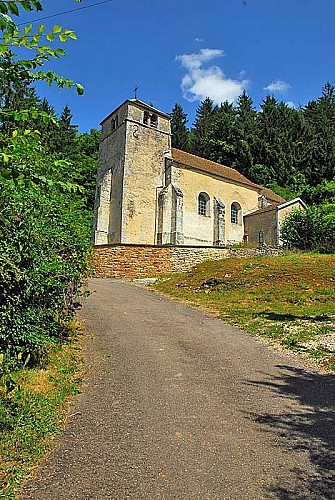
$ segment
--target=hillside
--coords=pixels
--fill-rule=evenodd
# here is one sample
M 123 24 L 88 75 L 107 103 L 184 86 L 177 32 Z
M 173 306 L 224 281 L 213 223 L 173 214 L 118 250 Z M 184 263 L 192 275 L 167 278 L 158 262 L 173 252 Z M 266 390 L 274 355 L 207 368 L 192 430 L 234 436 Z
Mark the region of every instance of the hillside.
M 274 345 L 289 349 L 297 355 L 302 355 L 316 361 L 319 367 L 335 370 L 335 316 L 334 312 L 335 294 L 335 255 L 292 254 L 279 257 L 263 257 L 248 259 L 232 259 L 200 264 L 188 273 L 180 274 L 156 283 L 155 288 L 180 300 L 188 302 L 195 306 L 204 308 L 227 323 L 236 325 L 250 333 L 265 338 Z

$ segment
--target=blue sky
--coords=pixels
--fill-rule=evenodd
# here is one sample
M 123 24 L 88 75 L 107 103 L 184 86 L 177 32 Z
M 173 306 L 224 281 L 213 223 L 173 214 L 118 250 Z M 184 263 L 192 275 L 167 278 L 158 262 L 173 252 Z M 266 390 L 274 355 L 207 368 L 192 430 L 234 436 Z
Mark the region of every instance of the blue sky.
M 73 112 L 73 123 L 78 124 L 81 131 L 99 128 L 99 122 L 127 98 L 132 98 L 135 85 L 139 85 L 138 98 L 166 112 L 170 112 L 176 102 L 180 103 L 189 117 L 189 126 L 193 122 L 197 106 L 207 95 L 217 102 L 226 99 L 234 101 L 244 88 L 253 99 L 257 108 L 267 93 L 294 106 L 303 105 L 320 95 L 323 86 L 328 80 L 335 85 L 335 0 L 223 0 L 114 0 L 108 3 L 43 21 L 48 27 L 57 24 L 75 31 L 79 40 L 60 45 L 68 52 L 65 57 L 52 62 L 52 67 L 56 72 L 83 84 L 85 88 L 85 95 L 79 98 L 74 91 L 39 86 L 39 94 L 46 97 L 59 113 L 67 103 Z M 44 0 L 45 12 L 21 15 L 21 22 L 92 4 L 102 0 L 84 0 L 80 5 L 73 0 Z

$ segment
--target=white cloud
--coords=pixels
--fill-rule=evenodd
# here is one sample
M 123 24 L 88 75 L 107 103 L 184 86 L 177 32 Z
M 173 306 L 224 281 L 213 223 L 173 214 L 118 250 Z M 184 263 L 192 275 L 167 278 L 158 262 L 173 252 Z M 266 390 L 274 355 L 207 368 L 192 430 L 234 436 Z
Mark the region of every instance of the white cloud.
M 296 106 L 294 102 L 292 101 L 289 101 L 285 102 L 286 105 L 291 108 L 296 109 Z
M 196 42 L 202 42 L 205 41 L 201 38 L 197 37 L 193 40 Z
M 195 68 L 199 68 L 205 63 L 215 58 L 224 56 L 225 54 L 223 50 L 217 49 L 201 49 L 199 53 L 187 54 L 176 56 L 176 60 L 181 62 L 181 65 L 188 70 L 191 70 Z
M 263 87 L 264 90 L 268 90 L 271 92 L 283 93 L 287 91 L 287 90 L 291 88 L 291 86 L 289 83 L 279 80 L 278 80 L 275 82 L 270 83 L 268 86 Z
M 224 51 L 219 49 L 202 49 L 197 53 L 180 55 L 175 58 L 180 62 L 182 67 L 186 69 L 186 73 L 183 78 L 181 86 L 184 98 L 191 102 L 198 100 L 202 100 L 208 97 L 212 99 L 216 105 L 226 100 L 232 102 L 236 100 L 248 84 L 247 80 L 238 81 L 226 77 L 222 69 L 216 65 L 212 65 L 205 69 L 203 65 L 212 61 L 212 60 L 225 55 Z

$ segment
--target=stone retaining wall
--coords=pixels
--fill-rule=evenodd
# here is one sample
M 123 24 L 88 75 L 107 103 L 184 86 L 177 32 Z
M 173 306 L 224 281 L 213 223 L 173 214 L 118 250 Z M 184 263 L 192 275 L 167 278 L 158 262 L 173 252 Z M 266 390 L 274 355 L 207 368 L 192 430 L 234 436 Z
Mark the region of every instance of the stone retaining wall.
M 249 256 L 270 255 L 278 255 L 282 253 L 280 249 L 265 247 L 261 249 L 233 248 L 181 246 L 124 245 L 111 245 L 95 246 L 93 254 L 93 274 L 95 277 L 108 278 L 128 278 L 132 279 L 150 277 L 154 277 L 172 272 L 178 272 L 187 271 L 197 264 L 207 260 L 217 260 L 225 258 L 241 258 Z

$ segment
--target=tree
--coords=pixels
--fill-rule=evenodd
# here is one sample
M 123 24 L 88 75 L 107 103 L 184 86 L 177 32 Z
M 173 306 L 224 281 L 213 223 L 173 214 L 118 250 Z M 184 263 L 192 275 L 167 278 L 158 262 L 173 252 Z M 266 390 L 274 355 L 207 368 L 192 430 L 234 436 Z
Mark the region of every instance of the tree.
M 176 103 L 172 111 L 171 115 L 171 124 L 172 142 L 172 146 L 176 148 L 184 151 L 188 151 L 188 131 L 186 125 L 187 121 L 187 114 L 183 110 L 180 104 Z
M 309 184 L 313 186 L 317 185 L 325 179 L 330 181 L 335 175 L 335 88 L 328 82 L 323 88 L 321 97 L 308 103 L 303 111 L 306 124 L 306 129 L 304 137 L 306 152 L 302 166 L 302 169 L 306 174 Z
M 51 58 L 64 55 L 63 49 L 54 49 L 41 43 L 45 36 L 50 43 L 56 38 L 62 42 L 75 37 L 72 31 L 56 26 L 48 34 L 42 25 L 32 34 L 32 26 L 26 26 L 22 33 L 6 12 L 17 16 L 20 10 L 42 10 L 42 4 L 36 0 L 18 2 L 0 2 L 0 29 L 2 33 L 2 42 L 0 46 L 0 61 L 4 87 L 8 89 L 8 96 L 3 92 L 0 113 L 3 126 L 0 132 L 0 140 L 2 147 L 0 154 L 0 188 L 2 195 L 0 203 L 0 369 L 36 362 L 48 343 L 62 340 L 67 330 L 67 322 L 74 310 L 76 294 L 87 269 L 87 261 L 90 244 L 89 238 L 90 214 L 83 209 L 81 190 L 64 172 L 71 172 L 70 162 L 66 158 L 51 154 L 44 145 L 42 124 L 55 123 L 46 102 L 36 102 L 35 95 L 27 90 L 35 81 L 43 80 L 48 84 L 55 83 L 61 87 L 76 86 L 78 93 L 82 93 L 82 86 L 50 71 L 42 71 L 43 64 Z M 19 47 L 20 57 L 25 50 L 33 52 L 31 59 L 21 59 L 12 51 L 12 47 Z M 39 123 L 41 130 L 29 126 Z
M 284 219 L 281 229 L 281 237 L 285 244 L 292 248 L 311 251 L 315 251 L 323 253 L 333 253 L 335 250 L 335 211 L 328 213 L 323 210 L 322 207 L 312 206 L 304 210 L 292 210 Z
M 256 125 L 257 113 L 254 108 L 252 99 L 248 95 L 245 90 L 237 100 L 236 115 L 236 168 L 247 177 L 251 175 L 251 170 L 254 165 L 254 158 L 257 139 L 256 134 Z
M 234 166 L 236 162 L 236 112 L 232 104 L 225 100 L 219 107 L 214 108 L 214 112 L 209 126 L 208 127 L 206 138 L 207 142 L 207 148 L 206 157 L 216 162 L 230 166 Z
M 58 125 L 54 132 L 53 142 L 52 146 L 52 150 L 56 152 L 63 152 L 61 153 L 67 155 L 71 152 L 77 133 L 78 127 L 71 123 L 73 116 L 69 107 L 65 105 L 58 121 Z
M 196 111 L 196 118 L 193 127 L 194 127 L 191 135 L 190 146 L 190 151 L 194 154 L 206 158 L 210 158 L 211 148 L 209 142 L 209 136 L 210 130 L 212 126 L 212 119 L 216 111 L 213 107 L 213 101 L 208 97 L 203 101 L 201 102 Z
M 255 162 L 266 167 L 271 174 L 272 179 L 268 179 L 283 187 L 293 183 L 301 186 L 297 188 L 302 190 L 305 182 L 304 176 L 298 175 L 300 171 L 299 154 L 304 126 L 303 122 L 303 118 L 300 111 L 289 107 L 283 102 L 278 102 L 275 98 L 268 95 L 263 102 L 261 106 L 261 111 L 257 116 L 257 141 L 255 157 Z
M 73 183 L 80 185 L 82 188 L 82 195 L 86 208 L 91 211 L 93 210 L 95 196 L 96 180 L 96 176 L 98 165 L 98 160 L 99 144 L 101 135 L 99 130 L 91 129 L 90 133 L 77 134 L 72 143 L 72 149 L 68 150 L 68 156 L 73 164 L 72 173 L 67 172 Z

